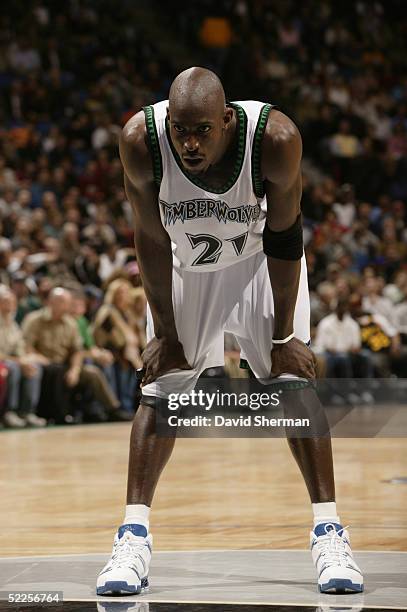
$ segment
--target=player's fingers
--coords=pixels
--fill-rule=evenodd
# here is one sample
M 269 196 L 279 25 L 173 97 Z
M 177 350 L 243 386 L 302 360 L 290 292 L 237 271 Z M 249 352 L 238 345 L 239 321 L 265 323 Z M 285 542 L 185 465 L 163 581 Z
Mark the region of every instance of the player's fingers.
M 314 381 L 316 378 L 315 372 L 314 370 L 310 370 L 308 374 L 307 379 L 310 380 Z
M 143 377 L 141 386 L 144 386 L 151 383 L 154 376 L 154 372 L 152 367 L 147 364 L 145 368 L 145 372 L 144 377 Z
M 314 378 L 315 374 L 314 368 L 311 362 L 301 369 L 302 374 L 301 376 L 305 378 L 310 379 Z
M 150 384 L 155 381 L 157 377 L 153 375 L 150 376 L 145 378 L 146 379 L 142 382 L 141 387 L 145 387 L 146 385 Z
M 293 375 L 297 376 L 300 378 L 304 378 L 308 380 L 313 378 L 313 372 L 312 368 L 308 367 L 291 367 L 289 373 Z

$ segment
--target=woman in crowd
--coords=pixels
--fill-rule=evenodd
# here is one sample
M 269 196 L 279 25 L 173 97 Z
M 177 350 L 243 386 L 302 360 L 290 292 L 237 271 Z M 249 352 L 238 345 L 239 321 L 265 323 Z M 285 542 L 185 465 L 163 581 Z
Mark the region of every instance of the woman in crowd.
M 137 318 L 132 303 L 132 285 L 125 279 L 116 279 L 108 287 L 103 304 L 97 313 L 94 324 L 94 336 L 97 346 L 110 350 L 115 358 L 114 370 L 115 374 L 114 378 L 115 390 L 120 400 L 122 407 L 129 411 L 134 410 L 134 406 L 136 383 L 136 370 L 142 368 L 142 363 L 140 355 L 140 337 Z

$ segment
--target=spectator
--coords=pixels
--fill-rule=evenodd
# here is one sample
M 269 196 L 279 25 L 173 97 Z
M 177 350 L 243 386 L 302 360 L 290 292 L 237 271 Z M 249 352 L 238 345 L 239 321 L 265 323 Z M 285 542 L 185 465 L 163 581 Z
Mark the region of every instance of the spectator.
M 392 134 L 389 139 L 387 143 L 387 152 L 390 157 L 397 160 L 407 155 L 407 139 L 406 126 L 400 122 L 394 126 Z
M 83 363 L 84 357 L 83 348 L 80 335 L 75 321 L 69 314 L 71 310 L 71 294 L 65 289 L 58 287 L 50 292 L 47 306 L 26 316 L 22 326 L 28 350 L 34 353 L 44 366 L 48 368 L 49 379 L 53 381 L 53 390 L 54 396 L 51 401 L 55 402 L 58 412 L 52 416 L 56 422 L 69 422 L 72 415 L 72 406 L 70 405 L 71 391 L 76 390 L 79 386 L 91 389 L 96 400 L 100 402 L 107 411 L 116 411 L 120 404 L 99 368 L 93 365 Z
M 3 416 L 3 412 L 5 407 L 5 403 L 7 394 L 7 381 L 8 371 L 6 366 L 4 362 L 0 361 L 0 415 Z
M 362 341 L 362 345 L 369 353 L 370 358 L 373 364 L 376 376 L 380 378 L 386 378 L 392 375 L 392 359 L 397 359 L 400 355 L 400 336 L 396 328 L 381 314 L 367 312 L 363 309 L 361 296 L 357 293 L 353 293 L 350 298 L 350 312 L 359 325 Z
M 140 340 L 137 333 L 137 323 L 136 318 L 131 309 L 131 293 L 132 287 L 128 281 L 121 279 L 116 279 L 109 286 L 102 306 L 96 316 L 94 324 L 94 336 L 98 346 L 112 351 L 115 357 L 116 389 L 122 405 L 127 410 L 132 411 L 136 384 L 136 370 L 142 368 L 142 363 L 140 355 Z
M 73 265 L 73 270 L 76 277 L 81 284 L 86 285 L 93 285 L 97 287 L 100 287 L 102 283 L 99 273 L 100 263 L 100 254 L 103 246 L 97 241 L 90 241 L 87 243 L 83 244 L 80 250 L 80 254 L 76 258 Z
M 388 284 L 384 287 L 383 292 L 384 297 L 388 298 L 394 304 L 398 304 L 402 302 L 407 300 L 407 271 L 402 270 L 397 272 L 394 276 L 394 279 L 392 283 Z
M 78 226 L 74 223 L 70 222 L 66 222 L 62 227 L 61 238 L 61 253 L 62 259 L 69 269 L 72 269 L 75 260 L 79 255 L 80 251 L 79 230 Z
M 352 226 L 350 232 L 343 237 L 343 244 L 351 255 L 354 268 L 360 273 L 370 262 L 375 261 L 380 245 L 380 239 L 372 233 L 361 221 L 355 221 Z
M 331 378 L 353 378 L 357 375 L 361 377 L 371 377 L 373 372 L 369 358 L 366 353 L 361 353 L 361 336 L 358 323 L 350 316 L 348 300 L 339 298 L 335 311 L 321 320 L 317 328 L 314 350 L 324 354 L 326 360 L 327 376 Z
M 338 202 L 333 204 L 333 209 L 336 214 L 339 224 L 347 228 L 351 227 L 355 217 L 356 211 L 354 190 L 352 186 L 348 184 L 341 185 L 338 195 L 339 195 Z
M 319 323 L 322 319 L 331 313 L 337 300 L 337 291 L 334 283 L 325 280 L 318 285 L 316 293 L 311 293 L 311 304 L 312 324 L 315 325 Z
M 90 324 L 86 317 L 87 302 L 85 294 L 77 290 L 72 292 L 71 307 L 71 314 L 76 321 L 82 341 L 83 349 L 83 356 L 86 363 L 93 363 L 100 367 L 108 382 L 111 388 L 115 388 L 114 356 L 110 351 L 96 346 Z M 118 408 L 115 410 L 111 410 L 109 416 L 110 420 L 121 421 L 127 421 L 132 419 L 132 414 L 128 411 Z
M 2 284 L 9 285 L 10 279 L 10 271 L 12 255 L 12 248 L 10 240 L 4 237 L 0 237 L 0 281 Z
M 394 317 L 393 305 L 389 299 L 380 295 L 379 280 L 377 277 L 372 277 L 365 280 L 364 291 L 365 294 L 362 301 L 362 307 L 365 312 L 381 315 L 383 317 L 391 324 Z
M 248 368 L 240 367 L 240 348 L 234 335 L 227 332 L 225 335 L 225 364 L 224 369 L 226 374 L 231 378 L 249 378 Z
M 407 344 L 407 300 L 406 300 L 399 304 L 395 308 L 395 318 L 396 326 L 398 330 L 403 337 L 403 344 Z
M 146 336 L 146 327 L 147 305 L 147 300 L 143 287 L 137 287 L 131 290 L 131 299 L 133 306 L 133 312 L 136 331 L 138 338 L 139 350 L 143 351 L 147 343 Z
M 129 254 L 127 249 L 120 249 L 118 244 L 115 241 L 110 244 L 106 245 L 103 252 L 100 257 L 99 273 L 99 277 L 104 281 L 112 275 L 112 274 L 118 270 L 122 270 L 127 260 Z
M 37 293 L 37 286 L 33 278 L 28 277 L 26 273 L 22 271 L 16 273 L 11 277 L 10 286 L 17 299 L 17 308 L 15 316 L 16 322 L 20 325 L 26 314 L 38 309 L 42 306 L 41 300 Z
M 21 37 L 18 41 L 13 42 L 10 46 L 8 52 L 10 65 L 16 72 L 29 73 L 38 69 L 41 67 L 41 59 L 38 50 L 33 47 L 30 47 L 29 43 L 25 38 Z
M 40 362 L 35 355 L 27 352 L 22 332 L 14 319 L 17 303 L 16 297 L 12 291 L 4 286 L 0 286 L 0 359 L 8 370 L 7 385 L 6 411 L 2 418 L 4 425 L 8 427 L 22 427 L 26 426 L 41 427 L 46 425 L 46 420 L 37 416 L 36 411 L 40 397 L 42 374 Z
M 339 158 L 355 158 L 361 151 L 361 145 L 356 135 L 352 133 L 350 123 L 346 120 L 342 120 L 339 126 L 339 130 L 331 139 L 331 151 L 333 155 Z
M 131 261 L 126 264 L 126 265 L 124 269 L 128 277 L 129 282 L 136 288 L 141 287 L 142 283 L 140 274 L 139 267 L 136 261 Z

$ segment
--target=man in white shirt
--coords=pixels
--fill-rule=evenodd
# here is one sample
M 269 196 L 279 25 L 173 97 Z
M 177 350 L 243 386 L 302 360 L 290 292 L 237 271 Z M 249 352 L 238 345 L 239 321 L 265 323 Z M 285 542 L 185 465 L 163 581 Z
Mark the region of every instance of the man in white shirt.
M 376 277 L 371 277 L 366 280 L 365 285 L 365 295 L 362 301 L 362 307 L 364 311 L 376 315 L 380 315 L 386 318 L 391 327 L 394 327 L 395 323 L 395 318 L 394 307 L 390 299 L 381 295 L 380 294 L 379 279 Z
M 372 370 L 370 361 L 366 355 L 360 352 L 361 348 L 361 335 L 358 323 L 353 319 L 349 313 L 348 299 L 339 299 L 335 311 L 321 320 L 317 328 L 314 350 L 324 354 L 326 360 L 327 372 L 327 377 L 336 378 L 351 378 L 355 376 L 355 369 L 359 370 L 357 374 L 361 377 L 368 377 L 372 376 Z

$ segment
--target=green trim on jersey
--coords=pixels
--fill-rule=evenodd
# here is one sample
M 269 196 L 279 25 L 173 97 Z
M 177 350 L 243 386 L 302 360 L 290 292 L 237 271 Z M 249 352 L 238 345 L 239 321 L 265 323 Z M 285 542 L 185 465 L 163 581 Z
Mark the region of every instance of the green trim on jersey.
M 169 145 L 179 168 L 189 181 L 200 188 L 213 193 L 222 194 L 228 191 L 233 187 L 240 175 L 244 161 L 245 156 L 247 132 L 247 116 L 245 111 L 240 105 L 232 103 L 228 104 L 236 111 L 238 120 L 238 128 L 239 132 L 238 137 L 238 151 L 235 166 L 232 174 L 225 184 L 221 187 L 216 188 L 207 184 L 194 175 L 189 174 L 183 166 L 179 156 L 175 149 L 170 136 L 168 121 L 166 119 L 166 132 Z
M 252 158 L 251 162 L 252 174 L 252 182 L 255 195 L 259 198 L 263 198 L 265 194 L 264 186 L 261 174 L 261 149 L 262 141 L 267 123 L 268 117 L 270 112 L 273 107 L 271 104 L 265 104 L 261 109 L 256 127 L 252 149 Z
M 154 109 L 152 105 L 142 107 L 145 114 L 145 119 L 152 161 L 154 177 L 155 182 L 159 188 L 160 187 L 163 175 L 163 170 L 162 159 L 158 137 L 154 114 Z
M 245 359 L 240 358 L 239 367 L 241 369 L 250 370 L 250 367 L 247 360 Z

